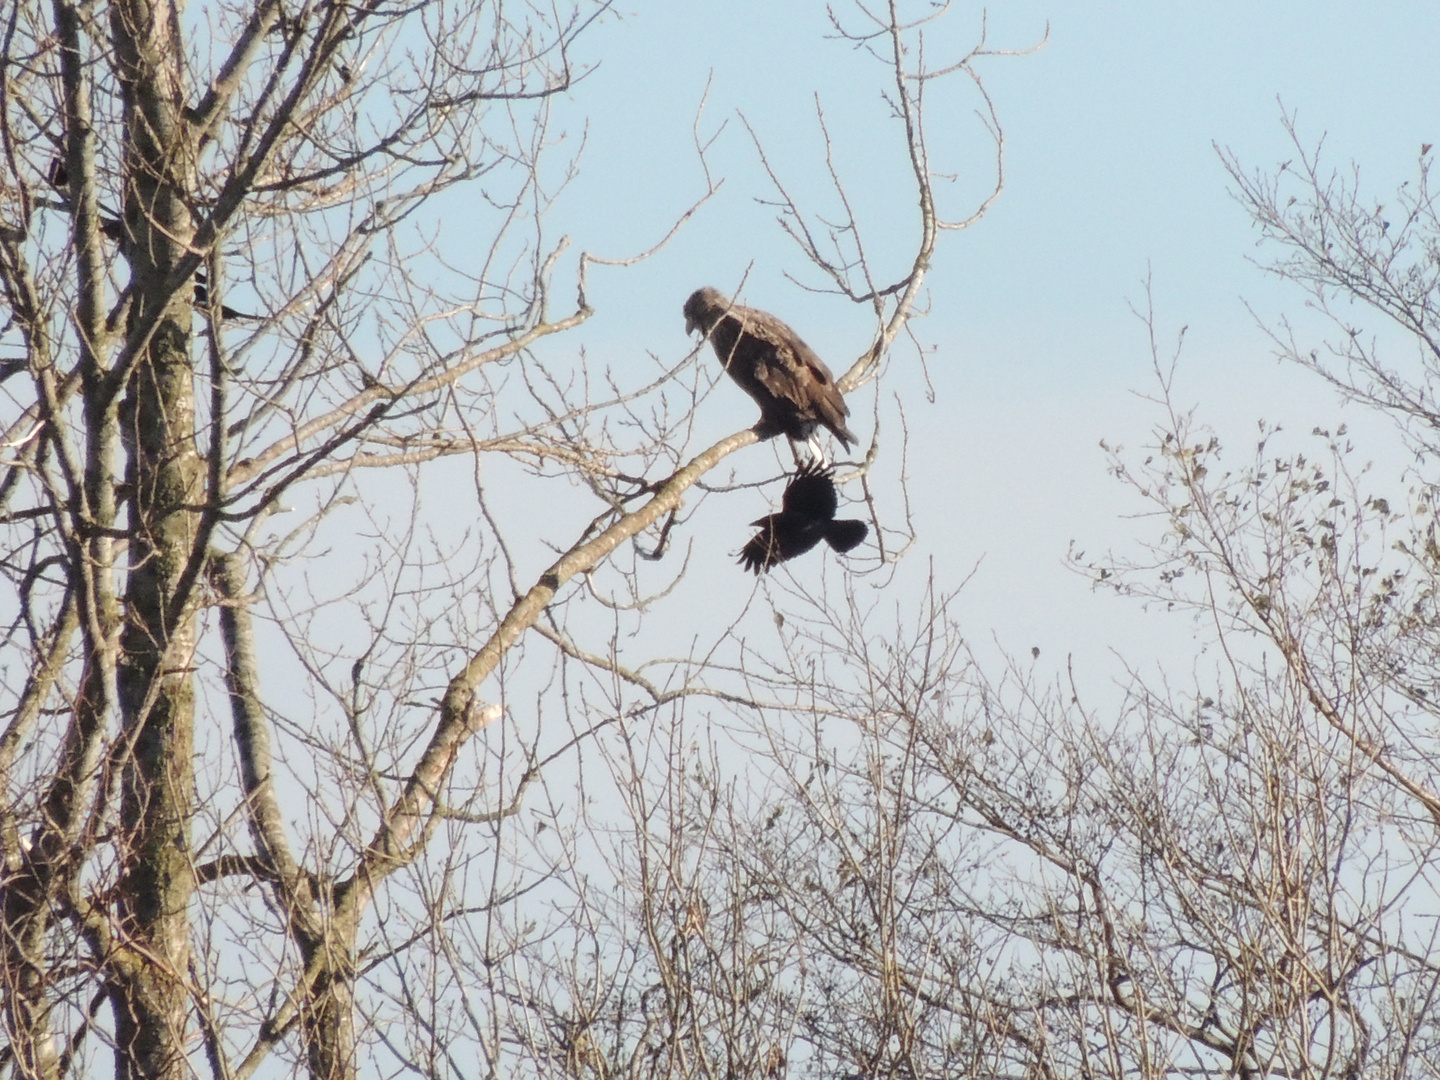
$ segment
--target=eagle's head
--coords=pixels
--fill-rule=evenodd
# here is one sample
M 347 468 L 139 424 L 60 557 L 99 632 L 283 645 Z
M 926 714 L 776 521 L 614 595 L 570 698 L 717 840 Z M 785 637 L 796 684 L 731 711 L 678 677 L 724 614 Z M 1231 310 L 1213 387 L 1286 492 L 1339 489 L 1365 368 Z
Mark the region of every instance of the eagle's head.
M 686 334 L 694 333 L 697 329 L 707 334 L 731 306 L 729 299 L 713 287 L 703 287 L 692 293 L 685 303 L 683 311 L 686 317 Z

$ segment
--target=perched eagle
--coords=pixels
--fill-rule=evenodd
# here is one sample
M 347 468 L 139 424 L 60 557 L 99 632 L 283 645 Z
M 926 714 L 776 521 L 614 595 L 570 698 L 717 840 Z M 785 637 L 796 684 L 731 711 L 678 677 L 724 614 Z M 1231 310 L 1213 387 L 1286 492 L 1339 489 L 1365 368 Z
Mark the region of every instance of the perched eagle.
M 699 330 L 705 334 L 728 373 L 761 407 L 761 419 L 754 429 L 763 439 L 783 434 L 795 442 L 811 442 L 818 424 L 828 428 L 847 448 L 859 440 L 844 422 L 849 411 L 828 367 L 788 325 L 766 312 L 735 304 L 714 288 L 706 287 L 693 292 L 684 305 L 687 334 Z
M 812 461 L 801 467 L 783 492 L 781 512 L 752 522 L 761 529 L 742 549 L 740 561 L 746 568 L 757 574 L 773 566 L 809 551 L 823 539 L 837 552 L 848 552 L 860 544 L 868 533 L 867 524 L 858 520 L 835 520 L 838 500 L 831 469 Z

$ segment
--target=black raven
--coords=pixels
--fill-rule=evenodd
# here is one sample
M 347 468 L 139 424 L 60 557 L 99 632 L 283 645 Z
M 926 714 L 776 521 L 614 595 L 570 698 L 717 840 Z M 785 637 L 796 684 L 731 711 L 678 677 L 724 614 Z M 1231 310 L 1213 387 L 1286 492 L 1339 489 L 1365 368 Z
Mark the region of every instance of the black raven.
M 752 522 L 761 529 L 742 549 L 740 561 L 746 568 L 758 574 L 773 566 L 809 551 L 823 539 L 837 552 L 848 552 L 860 544 L 868 533 L 867 524 L 858 520 L 835 520 L 838 500 L 831 469 L 822 466 L 817 462 L 810 462 L 800 468 L 783 493 L 781 511 Z

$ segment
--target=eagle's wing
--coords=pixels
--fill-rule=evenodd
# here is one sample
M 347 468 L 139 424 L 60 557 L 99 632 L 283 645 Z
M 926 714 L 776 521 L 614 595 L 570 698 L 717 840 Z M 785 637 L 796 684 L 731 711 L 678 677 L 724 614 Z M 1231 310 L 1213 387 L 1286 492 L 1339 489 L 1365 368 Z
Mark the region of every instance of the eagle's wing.
M 833 376 L 825 363 L 788 325 L 768 313 L 754 309 L 747 309 L 744 314 L 745 331 L 768 346 L 762 362 L 756 364 L 755 377 L 777 398 L 785 400 L 804 410 L 814 409 L 819 401 L 833 397 L 843 416 L 848 412 L 834 386 Z
M 753 340 L 764 344 L 764 351 L 757 351 L 753 365 L 755 380 L 778 401 L 786 403 L 807 419 L 818 420 L 832 430 L 846 446 L 859 440 L 844 422 L 849 412 L 828 365 L 787 325 L 769 313 L 747 308 L 744 313 L 746 334 Z

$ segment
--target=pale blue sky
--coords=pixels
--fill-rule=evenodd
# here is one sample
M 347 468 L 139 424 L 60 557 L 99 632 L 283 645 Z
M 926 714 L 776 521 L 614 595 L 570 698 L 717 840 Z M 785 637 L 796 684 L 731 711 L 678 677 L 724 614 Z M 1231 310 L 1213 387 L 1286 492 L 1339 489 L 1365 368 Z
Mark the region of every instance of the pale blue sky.
M 1090 588 L 1060 564 L 1071 538 L 1092 550 L 1146 535 L 1146 526 L 1120 517 L 1139 508 L 1106 474 L 1098 439 L 1139 447 L 1156 413 L 1133 393 L 1153 391 L 1144 331 L 1129 310 L 1150 267 L 1163 328 L 1189 327 L 1181 390 L 1226 436 L 1244 437 L 1258 417 L 1308 428 L 1340 419 L 1338 401 L 1308 375 L 1277 367 L 1241 299 L 1267 314 L 1302 314 L 1303 296 L 1254 269 L 1254 231 L 1232 198 L 1213 143 L 1229 147 L 1251 166 L 1270 168 L 1293 154 L 1280 123 L 1282 101 L 1310 145 L 1324 134 L 1330 163 L 1361 162 L 1365 187 L 1381 196 L 1412 175 L 1421 142 L 1440 142 L 1440 3 L 1246 2 L 1021 2 L 989 11 L 991 46 L 1021 49 L 1050 34 L 1038 55 L 990 60 L 980 67 L 1007 133 L 1007 191 L 975 229 L 943 241 L 930 281 L 935 313 L 915 326 L 920 339 L 939 346 L 930 366 L 938 401 L 925 406 L 911 360 L 892 371 L 884 393 L 905 387 L 913 438 L 910 468 L 921 538 L 914 573 L 934 555 L 942 582 L 955 586 L 978 561 L 981 569 L 966 590 L 967 631 L 1019 651 L 1040 644 L 1058 663 L 1068 651 L 1098 656 L 1107 644 L 1154 641 L 1154 621 Z M 820 163 L 813 102 L 819 93 L 851 193 L 874 228 L 875 251 L 904 255 L 913 216 L 879 98 L 879 71 L 827 34 L 823 3 L 630 1 L 579 47 L 602 64 L 557 111 L 558 126 L 574 135 L 589 122 L 581 173 L 554 215 L 580 249 L 623 256 L 655 240 L 700 188 L 690 129 L 708 79 L 705 132 L 729 121 L 710 158 L 726 187 L 662 254 L 632 271 L 594 271 L 591 296 L 599 311 L 585 331 L 586 352 L 619 368 L 685 354 L 681 301 L 698 284 L 731 287 L 750 267 L 745 299 L 787 319 L 839 370 L 868 343 L 868 315 L 837 299 L 808 295 L 782 278 L 803 264 L 755 197 L 769 192 L 736 110 L 744 112 L 797 192 L 813 191 Z M 990 160 L 964 92 L 930 101 L 932 149 L 963 187 L 985 183 Z M 926 45 L 934 63 L 974 42 L 981 8 L 957 4 Z M 705 406 L 715 436 L 749 424 L 753 407 L 739 394 L 715 394 Z M 741 522 L 765 509 L 737 494 L 729 516 Z

